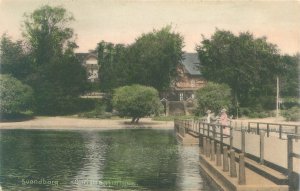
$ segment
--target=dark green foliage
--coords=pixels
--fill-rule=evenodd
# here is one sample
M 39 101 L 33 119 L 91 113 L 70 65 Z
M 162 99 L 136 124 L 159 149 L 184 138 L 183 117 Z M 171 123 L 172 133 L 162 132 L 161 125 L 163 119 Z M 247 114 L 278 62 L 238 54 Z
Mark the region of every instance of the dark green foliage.
M 98 52 L 99 64 L 101 65 L 100 74 L 101 90 L 108 92 L 117 87 L 134 84 L 139 84 L 153 87 L 160 91 L 169 88 L 171 82 L 177 75 L 176 69 L 182 58 L 183 37 L 178 33 L 172 32 L 170 25 L 159 30 L 155 30 L 152 32 L 146 34 L 142 34 L 133 44 L 127 46 L 120 44 L 116 44 L 108 43 L 103 41 L 98 44 Z
M 130 71 L 129 83 L 138 83 L 144 85 L 150 86 L 155 88 L 159 91 L 164 90 L 169 88 L 171 82 L 177 75 L 177 65 L 181 62 L 182 58 L 183 38 L 179 33 L 171 32 L 171 27 L 167 25 L 167 27 L 145 34 L 138 38 L 135 43 L 130 46 L 128 54 Z
M 32 98 L 33 93 L 32 89 L 27 85 L 22 84 L 19 80 L 8 75 L 0 75 L 0 114 L 9 114 L 20 113 L 29 109 L 31 110 L 33 97 Z
M 113 96 L 113 104 L 114 108 L 118 111 L 121 116 L 125 116 L 132 117 L 132 122 L 138 122 L 139 118 L 152 114 L 158 114 L 159 110 L 162 105 L 159 99 L 157 90 L 151 87 L 149 87 L 138 85 L 133 85 L 131 86 L 127 86 L 121 87 L 116 89 Z
M 222 108 L 226 108 L 228 109 L 232 107 L 232 101 L 231 90 L 228 85 L 224 84 L 217 84 L 212 82 L 208 82 L 206 86 L 197 90 L 196 94 L 196 98 L 198 103 L 197 113 L 201 115 L 205 115 L 206 111 L 210 110 L 218 114 Z
M 30 65 L 28 56 L 25 49 L 22 41 L 13 42 L 7 34 L 3 34 L 1 38 L 0 47 L 0 70 L 1 74 L 9 74 L 14 77 L 22 81 L 25 81 L 31 69 L 31 65 Z
M 85 112 L 79 114 L 79 117 L 90 118 L 95 118 L 106 119 L 112 117 L 112 114 L 107 112 L 106 111 L 106 106 L 104 101 L 102 100 L 94 100 L 94 108 L 92 110 Z
M 225 83 L 229 85 L 232 90 L 235 99 L 234 103 L 236 107 L 247 107 L 253 105 L 253 100 L 255 103 L 257 98 L 267 96 L 275 96 L 276 92 L 276 76 L 279 75 L 282 68 L 282 64 L 280 64 L 280 58 L 277 47 L 270 43 L 268 43 L 265 37 L 259 38 L 254 38 L 254 36 L 248 32 L 244 33 L 241 33 L 237 36 L 228 31 L 217 30 L 212 36 L 211 39 L 203 39 L 200 46 L 198 45 L 197 49 L 201 63 L 201 70 L 204 77 L 208 80 L 220 83 Z
M 114 45 L 114 44 L 101 41 L 103 42 L 98 43 L 98 48 L 97 46 L 98 54 L 98 60 L 100 67 L 99 75 L 100 81 L 100 86 L 102 91 L 109 92 L 113 89 L 120 86 L 127 84 L 129 72 L 128 71 L 129 69 L 126 64 L 127 64 L 127 51 L 128 51 L 125 45 L 119 44 Z
M 24 36 L 30 46 L 30 58 L 32 69 L 27 78 L 28 84 L 30 84 L 34 90 L 34 95 L 36 103 L 35 111 L 40 114 L 47 114 L 52 115 L 69 113 L 76 110 L 76 103 L 79 95 L 84 92 L 86 85 L 86 74 L 85 70 L 78 62 L 75 57 L 74 50 L 77 46 L 72 39 L 73 34 L 73 30 L 68 27 L 69 22 L 73 20 L 73 17 L 68 14 L 64 8 L 57 7 L 44 6 L 34 11 L 32 14 L 26 16 L 26 19 L 24 23 Z
M 280 81 L 280 92 L 281 96 L 286 97 L 286 96 L 298 98 L 300 93 L 299 89 L 300 87 L 299 73 L 300 67 L 300 54 L 296 54 L 298 55 L 292 56 L 286 55 L 282 56 L 281 61 L 283 65 L 283 70 L 281 74 Z
M 300 121 L 300 107 L 293 107 L 287 110 L 282 111 L 282 115 L 285 117 L 287 121 Z

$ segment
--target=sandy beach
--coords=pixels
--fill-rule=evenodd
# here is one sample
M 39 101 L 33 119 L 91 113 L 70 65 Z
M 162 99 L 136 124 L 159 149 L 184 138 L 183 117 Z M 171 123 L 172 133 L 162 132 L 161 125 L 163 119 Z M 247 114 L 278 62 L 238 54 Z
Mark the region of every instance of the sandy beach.
M 110 129 L 133 128 L 150 128 L 169 129 L 173 128 L 174 124 L 173 121 L 154 121 L 150 118 L 142 118 L 138 124 L 130 124 L 131 119 L 88 119 L 82 118 L 62 117 L 58 117 L 37 117 L 31 120 L 18 122 L 0 122 L 0 129 Z M 289 122 L 285 121 L 282 117 L 277 118 L 273 117 L 269 117 L 271 118 L 255 119 L 241 118 L 237 120 L 233 120 L 233 124 L 236 121 L 239 126 L 242 122 L 246 126 L 250 122 L 278 123 L 283 124 L 300 125 L 300 122 Z
M 37 117 L 31 120 L 19 122 L 0 122 L 0 129 L 110 129 L 133 128 L 150 128 L 169 129 L 173 128 L 173 121 L 153 121 L 149 118 L 142 118 L 138 124 L 130 124 L 131 119 L 84 119 L 80 118 L 60 117 Z

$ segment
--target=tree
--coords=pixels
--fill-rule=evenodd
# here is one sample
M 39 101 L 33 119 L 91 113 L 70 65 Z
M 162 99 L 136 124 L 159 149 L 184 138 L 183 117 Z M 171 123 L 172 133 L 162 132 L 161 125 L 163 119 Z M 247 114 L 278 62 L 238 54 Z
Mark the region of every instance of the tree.
M 98 44 L 97 48 L 99 65 L 101 66 L 99 72 L 100 87 L 102 91 L 106 92 L 110 92 L 111 91 L 115 88 L 126 85 L 127 83 L 129 73 L 128 70 L 126 56 L 127 58 L 127 48 L 125 45 L 121 44 L 115 44 L 103 41 L 102 41 Z
M 169 88 L 171 83 L 177 76 L 177 67 L 182 60 L 183 37 L 179 33 L 171 32 L 171 26 L 167 26 L 159 30 L 154 30 L 150 33 L 144 34 L 137 38 L 136 42 L 129 46 L 128 57 L 128 65 L 130 73 L 129 78 L 129 83 L 138 83 L 144 85 L 151 86 L 155 88 L 159 91 L 161 91 Z
M 11 75 L 6 75 L 0 74 L 0 101 L 1 99 L 0 106 L 0 113 L 3 114 L 11 114 L 18 113 L 31 109 L 33 97 L 32 98 L 33 93 L 32 88 L 27 85 L 25 85 L 15 78 L 10 76 Z
M 280 80 L 280 92 L 281 96 L 298 97 L 300 92 L 299 89 L 300 85 L 299 82 L 299 78 L 300 58 L 300 54 L 296 54 L 298 55 L 291 56 L 287 55 L 283 55 L 281 58 L 281 61 L 283 65 L 283 69 L 284 67 Z
M 3 74 L 9 74 L 18 79 L 22 81 L 24 81 L 29 73 L 31 68 L 29 63 L 28 54 L 24 46 L 22 41 L 18 41 L 14 42 L 11 39 L 7 34 L 3 34 L 1 38 L 0 45 L 0 68 L 1 68 L 0 72 Z
M 158 114 L 159 110 L 162 106 L 159 99 L 157 90 L 151 87 L 149 87 L 138 85 L 133 85 L 129 86 L 125 86 L 117 88 L 114 92 L 113 99 L 113 105 L 118 112 L 119 112 L 121 116 L 125 116 L 132 117 L 132 122 L 138 123 L 139 119 L 142 117 L 152 114 Z
M 43 114 L 63 114 L 67 112 L 71 112 L 74 108 L 74 104 L 78 98 L 80 94 L 84 92 L 86 87 L 86 74 L 85 70 L 77 60 L 75 56 L 74 50 L 77 46 L 73 39 L 73 30 L 67 25 L 75 19 L 62 7 L 56 7 L 44 6 L 27 15 L 24 24 L 24 29 L 23 33 L 30 47 L 30 59 L 32 67 L 31 73 L 28 77 L 28 83 L 33 87 L 36 101 L 36 112 Z
M 98 45 L 98 51 L 99 63 L 101 66 L 99 77 L 100 76 L 101 89 L 108 92 L 117 87 L 125 85 L 139 84 L 153 87 L 160 91 L 167 89 L 171 86 L 170 85 L 177 75 L 177 65 L 181 62 L 182 58 L 183 37 L 178 33 L 172 32 L 170 25 L 159 30 L 154 30 L 150 33 L 144 34 L 137 38 L 135 42 L 130 45 L 114 44 L 102 41 Z
M 217 113 L 223 108 L 231 109 L 232 105 L 231 90 L 228 85 L 224 84 L 219 84 L 211 82 L 208 82 L 206 86 L 197 90 L 196 94 L 196 98 L 198 103 L 198 107 L 197 109 L 199 113 L 200 114 L 204 115 L 208 109 L 209 110 L 210 110 L 216 113 Z
M 201 44 L 197 46 L 197 50 L 201 63 L 200 67 L 203 75 L 207 80 L 213 81 L 219 83 L 225 83 L 229 85 L 233 92 L 235 100 L 235 105 L 237 108 L 239 104 L 243 106 L 249 106 L 250 104 L 254 104 L 258 97 L 274 95 L 276 91 L 274 85 L 276 81 L 276 76 L 279 75 L 281 69 L 279 51 L 275 45 L 267 42 L 266 37 L 259 38 L 255 38 L 249 32 L 241 33 L 237 36 L 228 31 L 217 30 L 211 37 L 211 39 L 207 39 L 203 37 Z

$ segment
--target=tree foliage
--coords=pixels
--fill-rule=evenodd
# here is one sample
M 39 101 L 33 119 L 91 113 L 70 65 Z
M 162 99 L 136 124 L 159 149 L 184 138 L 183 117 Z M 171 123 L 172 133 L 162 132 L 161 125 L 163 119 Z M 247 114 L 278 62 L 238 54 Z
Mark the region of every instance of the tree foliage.
M 296 54 L 298 55 L 291 56 L 287 55 L 283 55 L 281 58 L 281 62 L 283 65 L 284 70 L 283 68 L 281 75 L 280 82 L 280 92 L 281 96 L 288 97 L 294 97 L 298 98 L 300 94 L 299 88 L 300 88 L 299 70 L 300 68 L 300 54 Z
M 33 96 L 33 92 L 31 88 L 27 85 L 25 85 L 15 78 L 10 76 L 11 75 L 6 75 L 0 74 L 0 113 L 2 114 L 6 114 L 19 113 L 28 109 L 31 109 L 32 105 Z
M 266 37 L 256 38 L 249 32 L 241 33 L 237 36 L 228 31 L 217 30 L 211 37 L 210 39 L 203 38 L 201 44 L 197 46 L 197 50 L 201 64 L 201 70 L 204 77 L 208 80 L 219 83 L 225 83 L 229 85 L 233 92 L 235 99 L 235 105 L 247 106 L 254 103 L 258 97 L 265 96 L 274 95 L 276 86 L 276 76 L 279 75 L 282 68 L 280 61 L 279 51 L 275 45 L 267 42 Z
M 62 114 L 71 110 L 72 110 L 73 104 L 81 93 L 85 90 L 86 84 L 86 73 L 84 68 L 80 64 L 75 57 L 74 50 L 77 46 L 73 40 L 73 30 L 67 25 L 74 19 L 63 7 L 56 7 L 44 6 L 27 15 L 24 24 L 24 29 L 23 33 L 30 47 L 30 52 L 29 56 L 32 69 L 28 78 L 28 84 L 33 87 L 36 101 L 36 112 L 43 114 Z
M 127 52 L 128 48 L 125 45 L 121 44 L 115 44 L 103 41 L 101 41 L 98 45 L 97 49 L 98 55 L 98 61 L 100 66 L 99 75 L 101 90 L 108 92 L 120 86 L 126 85 L 128 80 L 129 70 L 128 72 L 127 61 Z
M 104 91 L 108 91 L 120 86 L 134 84 L 139 84 L 153 87 L 160 91 L 169 88 L 170 84 L 177 74 L 176 69 L 182 58 L 183 37 L 178 33 L 172 32 L 170 25 L 159 30 L 154 30 L 150 33 L 144 34 L 137 38 L 133 44 L 125 46 L 126 45 L 108 43 L 103 41 L 98 44 L 98 50 L 99 64 L 101 65 L 100 74 L 99 73 L 101 86 Z
M 230 109 L 232 106 L 232 101 L 231 90 L 228 85 L 224 84 L 219 84 L 211 82 L 208 82 L 206 86 L 197 90 L 196 94 L 196 98 L 198 103 L 198 108 L 197 106 L 198 113 L 204 115 L 208 109 L 216 113 L 219 113 L 222 108 L 225 108 Z
M 114 92 L 113 99 L 113 105 L 115 109 L 119 112 L 121 116 L 125 116 L 132 117 L 132 122 L 138 122 L 139 118 L 152 114 L 157 114 L 162 105 L 161 104 L 159 99 L 157 90 L 151 87 L 149 87 L 138 85 L 132 85 L 130 86 L 125 86 L 117 88 Z
M 24 81 L 31 70 L 28 57 L 28 53 L 24 47 L 24 43 L 23 42 L 19 40 L 20 41 L 13 42 L 10 37 L 6 34 L 3 34 L 1 38 L 0 45 L 0 72 L 3 74 L 9 74 L 18 79 L 22 81 Z

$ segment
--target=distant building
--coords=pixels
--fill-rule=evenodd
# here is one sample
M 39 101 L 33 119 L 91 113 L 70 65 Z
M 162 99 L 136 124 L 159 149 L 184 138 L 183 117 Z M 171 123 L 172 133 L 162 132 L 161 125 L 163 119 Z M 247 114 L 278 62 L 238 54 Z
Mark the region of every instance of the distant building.
M 205 86 L 206 82 L 202 76 L 201 72 L 199 68 L 200 62 L 197 53 L 185 53 L 183 56 L 183 60 L 180 64 L 177 69 L 178 75 L 177 79 L 174 82 L 172 86 L 170 91 L 162 94 L 162 97 L 169 101 L 189 101 L 194 100 L 196 90 Z
M 179 101 L 181 101 L 195 98 L 195 91 L 204 86 L 206 82 L 203 78 L 201 72 L 199 68 L 200 64 L 197 53 L 186 53 L 185 52 L 183 61 L 178 68 L 178 78 L 175 83 L 174 86 L 174 90 L 176 93 Z
M 89 83 L 90 82 L 98 82 L 99 80 L 99 75 L 98 77 L 99 69 L 100 67 L 98 63 L 98 59 L 96 54 L 92 52 L 88 53 L 76 53 L 76 56 L 77 58 L 80 62 L 86 69 L 87 74 Z

